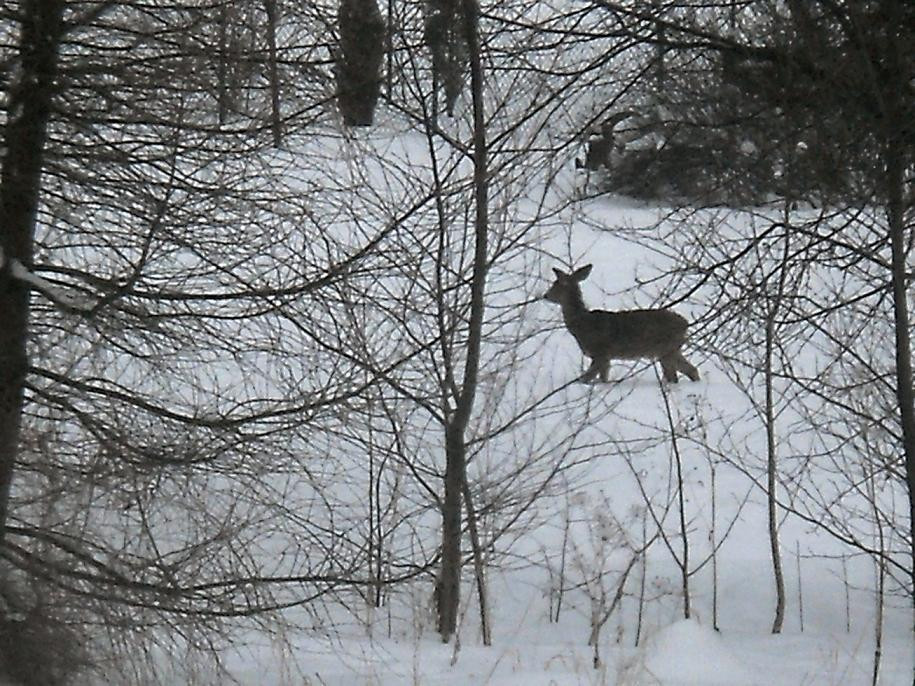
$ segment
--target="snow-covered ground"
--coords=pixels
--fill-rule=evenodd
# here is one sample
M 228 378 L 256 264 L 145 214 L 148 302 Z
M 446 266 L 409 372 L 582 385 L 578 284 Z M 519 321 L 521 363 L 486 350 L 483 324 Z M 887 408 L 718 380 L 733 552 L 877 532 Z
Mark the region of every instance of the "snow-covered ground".
M 442 645 L 435 631 L 429 580 L 393 592 L 384 608 L 340 613 L 345 619 L 314 630 L 290 630 L 281 637 L 251 634 L 223 658 L 223 666 L 238 683 L 257 685 L 443 684 L 542 685 L 602 684 L 617 685 L 839 686 L 872 684 L 876 607 L 874 563 L 845 548 L 813 526 L 785 516 L 780 532 L 787 591 L 786 621 L 781 635 L 771 635 L 775 600 L 763 493 L 742 473 L 704 451 L 703 444 L 748 452 L 735 458 L 757 463 L 765 448 L 764 435 L 746 397 L 713 361 L 689 347 L 685 354 L 701 369 L 702 380 L 661 391 L 654 369 L 642 363 L 613 365 L 613 385 L 570 386 L 558 397 L 592 412 L 575 455 L 582 466 L 569 477 L 569 490 L 544 504 L 542 517 L 508 549 L 488 578 L 493 646 L 482 646 L 474 586 L 465 578 L 462 618 L 457 640 Z M 620 199 L 601 197 L 570 204 L 564 216 L 539 232 L 539 280 L 524 285 L 521 301 L 547 289 L 553 268 L 594 263 L 594 274 L 582 285 L 587 305 L 612 309 L 651 305 L 661 289 L 637 291 L 633 283 L 670 259 L 612 230 L 652 227 L 666 212 Z M 530 309 L 542 328 L 535 357 L 526 359 L 527 389 L 543 395 L 574 378 L 582 369 L 582 357 L 571 336 L 556 324 L 562 319 L 557 307 L 543 302 Z M 905 598 L 887 597 L 879 683 L 889 686 L 911 683 L 913 639 Z M 691 619 L 683 619 L 683 592 L 675 555 L 681 551 L 672 478 L 674 453 L 669 438 L 669 422 L 678 427 L 689 535 Z M 670 543 L 657 540 L 623 578 L 634 548 L 657 531 L 659 518 Z M 598 634 L 596 645 L 589 645 L 594 616 L 607 611 L 622 580 L 623 595 Z M 568 194 L 578 181 L 570 174 L 554 179 L 555 189 L 530 193 L 534 198 Z M 703 315 L 702 291 L 676 308 L 695 321 Z M 422 162 L 425 142 L 406 142 L 398 156 Z M 204 683 L 211 678 L 201 674 L 177 678 Z M 543 423 L 534 430 L 549 433 L 556 424 Z M 516 219 L 534 209 L 518 205 Z M 511 300 L 505 289 L 494 298 Z

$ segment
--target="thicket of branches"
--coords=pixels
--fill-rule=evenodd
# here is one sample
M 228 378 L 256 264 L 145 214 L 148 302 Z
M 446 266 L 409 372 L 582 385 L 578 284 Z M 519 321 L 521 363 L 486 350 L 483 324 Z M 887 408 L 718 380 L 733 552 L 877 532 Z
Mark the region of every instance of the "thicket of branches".
M 129 682 L 158 661 L 136 645 L 213 646 L 247 621 L 319 626 L 384 605 L 400 616 L 442 594 L 442 514 L 450 512 L 451 615 L 437 625 L 444 639 L 454 634 L 462 569 L 471 569 L 484 623 L 486 577 L 541 515 L 539 503 L 576 483 L 576 467 L 603 453 L 621 458 L 621 472 L 641 484 L 628 447 L 597 427 L 601 417 L 625 421 L 624 402 L 568 387 L 575 374 L 538 369 L 545 325 L 533 308 L 546 267 L 580 256 L 543 254 L 541 244 L 562 229 L 575 199 L 553 186 L 588 130 L 629 109 L 639 124 L 620 136 L 652 144 L 626 148 L 610 165 L 611 179 L 638 180 L 651 194 L 760 202 L 772 191 L 791 200 L 812 196 L 835 209 L 797 215 L 789 207 L 760 207 L 752 220 L 728 225 L 727 214 L 691 214 L 656 246 L 676 266 L 659 300 L 719 303 L 699 317 L 696 340 L 759 402 L 761 422 L 789 402 L 822 449 L 814 458 L 779 438 L 779 461 L 732 460 L 775 499 L 773 483 L 790 490 L 790 510 L 884 561 L 901 589 L 911 593 L 912 562 L 897 545 L 911 545 L 911 520 L 891 508 L 893 494 L 912 491 L 915 464 L 904 303 L 912 198 L 903 194 L 912 156 L 911 15 L 900 3 L 723 6 L 703 9 L 606 3 L 568 12 L 508 2 L 479 8 L 479 83 L 469 76 L 475 50 L 462 21 L 474 3 L 397 3 L 380 8 L 387 28 L 377 109 L 359 120 L 376 126 L 355 133 L 339 121 L 341 42 L 358 45 L 331 3 L 107 3 L 30 1 L 0 11 L 0 62 L 12 76 L 4 84 L 0 296 L 0 465 L 4 479 L 0 647 L 14 679 L 38 662 L 26 645 L 59 644 L 58 660 L 46 659 L 48 683 L 62 683 L 83 663 Z M 628 552 L 618 572 L 620 590 L 650 543 L 663 541 L 680 567 L 687 615 L 690 576 L 712 559 L 716 543 L 689 561 L 686 523 L 708 513 L 684 513 L 682 479 L 678 525 L 675 484 L 657 512 L 642 491 L 642 534 L 622 530 L 631 517 L 610 517 L 612 538 Z M 688 421 L 667 407 L 668 424 L 646 428 L 645 447 L 681 457 Z M 814 468 L 848 478 L 868 508 L 835 511 L 835 494 L 816 490 Z M 595 598 L 593 639 L 618 605 L 579 563 Z M 359 4 L 373 19 L 372 68 L 379 67 L 377 14 Z M 815 367 L 798 369 L 798 350 L 819 350 Z M 759 376 L 778 391 L 768 400 L 756 396 Z M 419 145 L 406 145 L 390 132 L 405 128 Z M 463 463 L 446 486 L 455 449 Z M 481 178 L 489 221 L 480 225 Z M 896 354 L 874 343 L 896 335 Z M 696 84 L 710 72 L 721 79 L 697 91 Z M 715 447 L 699 440 L 695 456 Z M 597 550 L 601 566 L 617 559 Z
M 892 3 L 870 3 L 854 8 L 759 3 L 745 9 L 729 3 L 699 11 L 673 2 L 650 12 L 630 11 L 627 5 L 617 8 L 619 21 L 639 21 L 637 31 L 653 47 L 640 57 L 646 77 L 618 100 L 606 119 L 591 129 L 596 153 L 588 162 L 591 169 L 603 169 L 599 183 L 610 191 L 647 198 L 682 199 L 694 204 L 759 205 L 776 198 L 826 205 L 860 204 L 883 195 L 879 169 L 879 138 L 876 131 L 885 115 L 875 85 L 898 58 L 887 52 L 886 35 L 894 30 Z M 905 42 L 907 35 L 900 35 L 889 43 Z
M 709 289 L 701 299 L 718 305 L 705 316 L 718 325 L 713 346 L 728 371 L 753 402 L 768 443 L 767 460 L 749 454 L 743 464 L 770 498 L 770 513 L 787 511 L 827 531 L 856 550 L 872 556 L 881 572 L 895 579 L 894 590 L 912 599 L 915 568 L 915 457 L 907 267 L 915 210 L 910 188 L 915 157 L 912 123 L 915 108 L 912 5 L 893 1 L 858 3 L 762 3 L 744 7 L 731 4 L 697 10 L 675 4 L 645 9 L 622 3 L 602 3 L 622 33 L 641 36 L 654 47 L 655 82 L 675 83 L 672 109 L 667 110 L 669 91 L 662 91 L 648 104 L 659 155 L 645 149 L 622 156 L 622 165 L 644 159 L 666 178 L 685 178 L 695 186 L 665 190 L 691 203 L 727 200 L 758 205 L 746 214 L 685 212 L 681 228 L 660 236 L 662 249 L 678 261 L 684 297 Z M 710 95 L 725 94 L 713 105 L 693 77 L 697 67 L 719 73 Z M 776 578 L 780 576 L 777 516 L 769 518 Z M 782 588 L 774 628 L 781 628 Z
M 6 417 L 4 468 L 12 480 L 4 531 L 4 633 L 21 638 L 4 644 L 5 669 L 14 677 L 33 671 L 49 643 L 61 646 L 42 678 L 59 682 L 90 662 L 109 679 L 137 680 L 162 654 L 218 645 L 245 620 L 318 624 L 336 622 L 336 607 L 354 609 L 352 599 L 378 607 L 399 582 L 421 576 L 430 598 L 438 566 L 445 457 L 442 443 L 457 406 L 467 347 L 473 246 L 464 227 L 473 206 L 473 176 L 465 168 L 472 127 L 461 117 L 446 129 L 437 122 L 430 54 L 423 52 L 424 10 L 419 3 L 400 16 L 387 108 L 418 127 L 429 151 L 420 159 L 342 130 L 336 120 L 332 54 L 326 36 L 335 7 L 280 8 L 232 3 L 202 6 L 31 2 L 8 11 L 3 58 L 15 75 L 4 95 L 4 193 L 7 198 L 42 181 L 31 207 L 4 206 L 3 304 L 22 325 L 6 331 L 4 361 L 28 354 L 28 367 L 7 364 L 2 378 Z M 494 182 L 487 207 L 504 228 L 494 231 L 480 267 L 488 276 L 489 309 L 481 333 L 496 344 L 482 351 L 479 408 L 467 407 L 466 462 L 457 523 L 473 520 L 479 574 L 508 548 L 581 440 L 558 398 L 543 396 L 510 375 L 533 351 L 518 349 L 532 329 L 523 286 L 539 267 L 520 274 L 499 267 L 537 237 L 539 215 L 518 215 L 515 205 L 543 170 L 516 166 L 561 103 L 546 81 L 527 84 L 523 69 L 494 78 L 484 104 Z M 33 105 L 48 115 L 27 137 L 12 137 Z M 537 420 L 563 427 L 542 444 L 527 427 Z M 42 163 L 30 176 L 13 174 L 26 156 Z M 498 44 L 508 55 L 520 36 Z M 30 62 L 36 51 L 48 64 Z

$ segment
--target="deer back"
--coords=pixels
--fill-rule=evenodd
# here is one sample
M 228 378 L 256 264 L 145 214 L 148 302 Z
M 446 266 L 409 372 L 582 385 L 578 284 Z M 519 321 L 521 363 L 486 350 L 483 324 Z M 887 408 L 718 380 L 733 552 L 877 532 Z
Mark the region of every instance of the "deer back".
M 590 357 L 603 357 L 621 359 L 660 358 L 678 350 L 686 340 L 687 320 L 668 309 L 639 309 L 625 311 L 586 310 L 566 319 L 566 325 L 579 344 L 583 352 Z

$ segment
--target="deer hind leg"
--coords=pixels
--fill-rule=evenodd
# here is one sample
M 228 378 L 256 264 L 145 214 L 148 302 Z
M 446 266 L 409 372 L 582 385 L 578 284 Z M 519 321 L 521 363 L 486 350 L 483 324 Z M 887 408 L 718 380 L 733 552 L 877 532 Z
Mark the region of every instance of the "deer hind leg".
M 674 355 L 669 355 L 658 359 L 661 366 L 664 380 L 670 383 L 677 383 L 678 381 L 677 371 L 679 367 L 678 363 Z
M 679 350 L 675 355 L 676 364 L 679 370 L 694 382 L 699 381 L 700 377 L 699 373 L 696 367 L 687 361 Z

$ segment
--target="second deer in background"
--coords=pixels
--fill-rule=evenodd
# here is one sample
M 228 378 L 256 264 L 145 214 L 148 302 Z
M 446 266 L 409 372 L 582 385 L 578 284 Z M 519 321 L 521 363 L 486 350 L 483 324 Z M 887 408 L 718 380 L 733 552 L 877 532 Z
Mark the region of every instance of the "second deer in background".
M 599 375 L 602 382 L 608 382 L 610 359 L 650 359 L 660 361 L 665 381 L 677 383 L 679 371 L 695 382 L 699 380 L 698 370 L 686 360 L 680 350 L 686 339 L 687 320 L 669 309 L 643 309 L 619 311 L 590 310 L 585 306 L 579 284 L 590 274 L 593 265 L 586 265 L 569 274 L 554 268 L 556 280 L 543 298 L 561 306 L 566 327 L 575 338 L 584 354 L 593 361 L 580 379 L 590 383 Z

